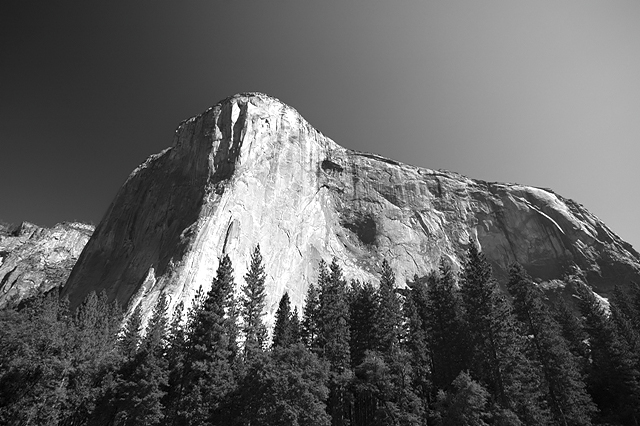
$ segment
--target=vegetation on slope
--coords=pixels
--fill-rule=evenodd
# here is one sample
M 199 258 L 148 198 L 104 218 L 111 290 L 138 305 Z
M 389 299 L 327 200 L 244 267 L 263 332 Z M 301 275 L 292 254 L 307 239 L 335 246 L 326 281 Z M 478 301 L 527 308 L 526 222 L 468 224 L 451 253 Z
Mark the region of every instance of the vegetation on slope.
M 441 262 L 439 270 L 399 287 L 389 263 L 383 262 L 379 287 L 367 283 L 347 282 L 336 258 L 330 265 L 320 263 L 318 280 L 310 285 L 302 317 L 291 307 L 287 293 L 280 302 L 270 343 L 263 320 L 265 274 L 259 247 L 255 249 L 237 301 L 234 293 L 235 281 L 231 259 L 223 256 L 209 293 L 199 292 L 191 310 L 184 315 L 180 306 L 170 318 L 165 297 L 161 297 L 145 330 L 138 309 L 123 322 L 122 311 L 103 296 L 90 295 L 74 313 L 69 311 L 67 303 L 54 295 L 42 296 L 19 308 L 0 311 L 0 425 L 336 425 L 547 425 L 586 426 L 594 424 L 637 425 L 640 417 L 640 288 L 634 287 L 631 295 L 616 291 L 608 313 L 576 277 L 569 279 L 579 295 L 577 305 L 582 317 L 574 316 L 570 307 L 545 305 L 541 292 L 519 265 L 512 266 L 507 295 L 501 292 L 482 253 L 471 244 L 463 271 L 457 276 L 446 262 Z

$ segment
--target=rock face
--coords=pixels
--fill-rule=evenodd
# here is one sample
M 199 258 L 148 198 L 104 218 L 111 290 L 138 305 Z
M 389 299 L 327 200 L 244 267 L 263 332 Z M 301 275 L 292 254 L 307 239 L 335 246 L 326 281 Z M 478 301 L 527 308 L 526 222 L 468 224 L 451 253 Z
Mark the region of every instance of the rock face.
M 171 148 L 151 157 L 129 176 L 84 250 L 63 290 L 76 305 L 91 291 L 106 290 L 109 296 L 132 308 L 142 302 L 143 311 L 148 313 L 161 292 L 169 294 L 172 306 L 183 300 L 188 306 L 199 286 L 208 290 L 220 257 L 225 251 L 232 258 L 237 286 L 241 286 L 253 246 L 260 243 L 267 273 L 268 312 L 272 315 L 283 292 L 288 291 L 294 305 L 301 306 L 309 283 L 316 281 L 318 261 L 338 257 L 347 278 L 376 282 L 383 257 L 395 268 L 399 283 L 433 269 L 443 255 L 458 266 L 470 239 L 478 243 L 492 264 L 497 278 L 505 279 L 510 262 L 519 261 L 539 282 L 553 282 L 572 268 L 582 269 L 591 285 L 604 297 L 614 285 L 640 279 L 640 255 L 583 207 L 546 189 L 473 180 L 455 173 L 418 168 L 372 154 L 346 150 L 316 130 L 292 108 L 271 97 L 257 93 L 235 95 L 179 125 Z
M 0 234 L 0 308 L 18 303 L 22 300 L 41 292 L 46 292 L 65 283 L 77 259 L 94 231 L 92 226 L 80 223 L 64 223 L 58 224 L 51 228 L 43 228 L 24 221 L 19 227 L 12 231 L 4 230 Z

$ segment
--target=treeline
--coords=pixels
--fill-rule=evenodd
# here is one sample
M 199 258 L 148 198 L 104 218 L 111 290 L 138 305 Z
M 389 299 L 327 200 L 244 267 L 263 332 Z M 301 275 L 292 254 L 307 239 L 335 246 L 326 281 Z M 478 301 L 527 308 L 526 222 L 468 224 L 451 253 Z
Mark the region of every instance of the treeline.
M 576 306 L 543 303 L 543 294 L 520 265 L 512 266 L 506 293 L 501 292 L 483 255 L 471 244 L 462 270 L 458 275 L 442 260 L 439 270 L 399 288 L 388 262 L 383 262 L 379 287 L 355 281 L 347 282 L 336 259 L 329 265 L 320 262 L 317 282 L 309 286 L 303 313 L 292 309 L 287 293 L 280 300 L 270 341 L 264 324 L 265 274 L 259 247 L 255 249 L 238 296 L 229 256 L 222 257 L 209 293 L 199 291 L 190 310 L 184 314 L 180 305 L 170 317 L 165 296 L 161 296 L 143 333 L 141 311 L 135 310 L 121 327 L 123 316 L 117 305 L 107 303 L 106 296 L 91 295 L 72 313 L 65 301 L 53 296 L 41 297 L 18 309 L 0 312 L 0 425 L 337 425 L 475 425 L 637 425 L 640 414 L 640 288 L 633 286 L 629 295 L 616 288 L 607 311 L 578 276 L 570 278 L 577 295 Z

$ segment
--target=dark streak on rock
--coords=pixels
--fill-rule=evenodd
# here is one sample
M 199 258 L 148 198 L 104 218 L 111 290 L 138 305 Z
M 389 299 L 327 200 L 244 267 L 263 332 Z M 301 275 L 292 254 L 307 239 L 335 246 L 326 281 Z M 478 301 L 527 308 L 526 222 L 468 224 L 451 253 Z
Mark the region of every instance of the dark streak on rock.
M 431 235 L 427 226 L 424 222 L 422 216 L 416 211 L 414 214 L 416 218 L 419 223 L 425 234 L 425 235 L 429 236 Z
M 10 272 L 5 275 L 0 283 L 0 287 L 4 286 L 8 281 L 10 277 L 16 270 L 18 266 L 16 265 Z
M 234 223 L 231 219 L 227 229 L 224 242 L 223 245 L 222 254 L 226 253 L 226 249 L 229 237 L 231 232 L 233 228 Z
M 239 155 L 242 143 L 241 136 L 246 120 L 247 112 L 247 104 L 238 104 L 238 108 L 240 108 L 240 112 L 236 121 L 232 127 L 232 114 L 233 104 L 229 103 L 223 105 L 218 122 L 218 126 L 222 136 L 219 147 L 215 154 L 214 163 L 215 171 L 213 175 L 213 184 L 228 179 L 233 175 L 235 168 L 235 163 Z

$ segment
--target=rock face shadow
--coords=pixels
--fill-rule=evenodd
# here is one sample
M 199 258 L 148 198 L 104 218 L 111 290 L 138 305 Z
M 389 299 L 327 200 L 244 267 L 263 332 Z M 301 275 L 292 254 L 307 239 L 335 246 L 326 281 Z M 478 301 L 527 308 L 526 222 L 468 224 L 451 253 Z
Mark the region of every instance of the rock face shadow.
M 343 167 L 336 163 L 328 159 L 326 159 L 322 161 L 321 166 L 323 170 L 330 171 L 342 172 L 344 170 Z
M 372 216 L 368 214 L 357 214 L 349 220 L 344 220 L 341 225 L 355 234 L 360 242 L 365 245 L 370 246 L 375 245 L 376 241 L 377 231 L 376 223 Z

